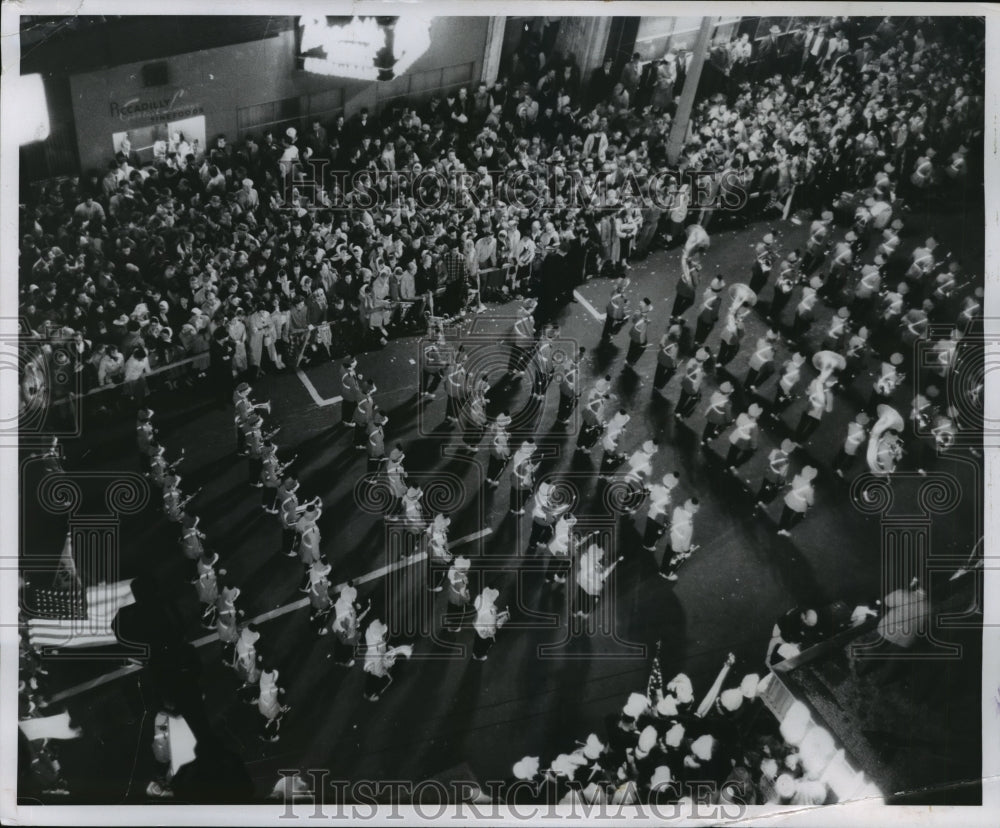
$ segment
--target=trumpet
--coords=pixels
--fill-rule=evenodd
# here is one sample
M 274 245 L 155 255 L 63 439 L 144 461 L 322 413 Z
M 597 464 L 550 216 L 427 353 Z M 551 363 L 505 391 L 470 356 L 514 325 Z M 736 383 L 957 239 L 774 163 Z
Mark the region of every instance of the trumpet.
M 179 504 L 180 508 L 183 508 L 201 493 L 203 487 L 199 487 L 197 490 L 190 495 L 182 499 Z
M 269 415 L 271 412 L 271 400 L 263 403 L 252 403 L 252 409 L 256 410 L 259 409 L 264 409 Z

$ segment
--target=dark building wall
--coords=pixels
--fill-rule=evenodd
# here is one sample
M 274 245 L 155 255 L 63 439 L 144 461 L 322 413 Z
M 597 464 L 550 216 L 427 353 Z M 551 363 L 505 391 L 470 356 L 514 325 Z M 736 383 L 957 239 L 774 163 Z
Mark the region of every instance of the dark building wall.
M 302 128 L 313 114 L 327 121 L 340 108 L 349 116 L 365 106 L 374 111 L 404 95 L 421 99 L 443 88 L 475 82 L 481 75 L 489 18 L 485 17 L 434 18 L 431 28 L 431 46 L 404 75 L 388 82 L 355 81 L 306 73 L 296 67 L 296 32 L 288 29 L 271 38 L 163 58 L 167 66 L 167 84 L 144 87 L 142 67 L 150 61 L 130 63 L 71 76 L 70 83 L 81 169 L 104 166 L 114 153 L 113 134 L 200 114 L 205 116 L 207 141 L 222 133 L 232 141 L 251 131 L 259 134 L 268 125 L 277 132 L 292 124 Z

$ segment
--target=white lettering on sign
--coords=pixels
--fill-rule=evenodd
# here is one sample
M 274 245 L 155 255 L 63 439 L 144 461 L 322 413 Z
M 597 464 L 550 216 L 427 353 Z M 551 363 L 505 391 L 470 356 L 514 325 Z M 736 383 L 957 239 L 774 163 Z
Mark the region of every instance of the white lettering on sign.
M 156 121 L 168 116 L 174 119 L 189 117 L 203 113 L 203 107 L 199 104 L 195 104 L 179 107 L 178 102 L 186 95 L 186 90 L 180 87 L 170 96 L 154 99 L 143 99 L 137 96 L 121 102 L 109 101 L 110 116 L 123 121 L 146 120 Z

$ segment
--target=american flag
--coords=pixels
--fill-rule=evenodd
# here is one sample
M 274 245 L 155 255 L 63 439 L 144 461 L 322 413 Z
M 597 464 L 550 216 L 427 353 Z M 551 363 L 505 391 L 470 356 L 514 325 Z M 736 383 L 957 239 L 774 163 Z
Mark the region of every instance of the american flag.
M 69 589 L 32 589 L 27 606 L 31 616 L 27 623 L 29 643 L 36 648 L 48 647 L 73 648 L 107 646 L 117 642 L 111 626 L 118 610 L 135 602 L 130 587 L 131 579 L 110 584 L 100 584 L 82 589 L 76 587 Z

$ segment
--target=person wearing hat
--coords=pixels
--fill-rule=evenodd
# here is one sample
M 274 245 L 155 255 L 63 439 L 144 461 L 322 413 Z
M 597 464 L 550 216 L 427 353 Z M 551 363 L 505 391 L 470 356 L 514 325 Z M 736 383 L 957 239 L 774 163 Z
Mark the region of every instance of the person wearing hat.
M 180 545 L 183 556 L 190 560 L 196 561 L 203 557 L 205 550 L 202 542 L 207 536 L 197 528 L 201 518 L 184 513 L 181 523 Z
M 758 338 L 748 362 L 748 370 L 743 384 L 745 391 L 757 391 L 757 384 L 761 377 L 766 378 L 773 371 L 774 350 L 775 344 L 779 338 L 778 332 L 772 328 L 766 331 L 764 335 Z
M 858 454 L 858 450 L 868 441 L 868 425 L 871 419 L 865 412 L 861 412 L 852 421 L 848 423 L 846 439 L 832 462 L 832 466 L 836 475 L 843 479 L 846 471 L 853 463 Z
M 768 311 L 767 316 L 773 325 L 780 325 L 782 321 L 782 313 L 790 300 L 792 293 L 800 278 L 799 263 L 799 255 L 797 251 L 791 251 L 779 265 L 779 271 L 773 289 L 773 296 Z
M 446 628 L 450 633 L 457 633 L 469 614 L 469 605 L 472 600 L 469 588 L 469 578 L 468 574 L 471 566 L 471 561 L 463 556 L 455 556 L 449 568 L 446 576 L 448 609 Z
M 341 423 L 350 428 L 355 427 L 354 416 L 358 402 L 363 398 L 360 383 L 360 378 L 356 371 L 357 363 L 355 357 L 349 356 L 342 361 L 342 372 L 340 380 L 341 388 Z
M 924 243 L 913 250 L 911 255 L 912 261 L 905 273 L 906 281 L 914 298 L 918 300 L 922 297 L 926 282 L 935 268 L 936 264 L 934 253 L 939 243 L 932 237 L 928 237 Z
M 769 453 L 760 488 L 755 499 L 754 509 L 762 509 L 773 501 L 779 490 L 785 486 L 789 470 L 790 456 L 797 445 L 791 440 L 786 438 L 781 442 L 780 446 L 772 449 Z
M 810 235 L 807 241 L 800 268 L 803 275 L 809 277 L 821 265 L 826 256 L 831 225 L 834 217 L 831 211 L 824 211 L 819 219 L 812 222 L 810 226 Z
M 287 556 L 291 557 L 295 556 L 294 545 L 297 534 L 296 528 L 301 510 L 297 494 L 299 487 L 299 482 L 290 476 L 285 478 L 277 491 L 276 499 L 278 504 L 280 522 L 282 529 L 282 537 L 281 552 Z
M 731 309 L 727 316 L 720 338 L 720 344 L 718 357 L 716 361 L 716 367 L 717 371 L 729 363 L 739 350 L 745 329 L 743 320 L 750 312 L 750 306 L 744 305 L 737 308 Z
M 624 558 L 620 557 L 609 565 L 604 565 L 605 550 L 596 544 L 591 543 L 579 557 L 577 573 L 576 611 L 572 614 L 576 617 L 586 618 L 595 609 L 599 601 L 606 581 L 614 569 Z
M 534 400 L 543 401 L 554 372 L 554 343 L 559 334 L 559 327 L 550 323 L 545 326 L 543 333 L 537 343 L 531 358 L 532 374 L 532 396 Z
M 486 372 L 482 372 L 471 391 L 468 402 L 461 410 L 461 421 L 463 445 L 463 449 L 471 454 L 476 452 L 483 435 L 489 422 L 489 418 L 486 409 L 489 400 L 486 395 L 489 385 Z
M 612 336 L 618 333 L 624 326 L 627 319 L 627 308 L 629 301 L 624 292 L 629 280 L 623 279 L 617 279 L 613 287 L 612 293 L 606 305 L 604 321 L 600 338 L 600 342 L 605 343 L 610 341 Z
M 554 487 L 552 483 L 542 481 L 534 492 L 534 503 L 532 511 L 532 526 L 526 551 L 526 556 L 533 556 L 539 545 L 546 545 L 552 534 L 554 525 L 557 519 L 571 508 L 571 504 L 559 504 L 553 499 Z
M 805 361 L 805 357 L 797 352 L 792 354 L 790 358 L 783 363 L 782 370 L 782 375 L 779 381 L 771 415 L 771 419 L 778 419 L 783 411 L 790 404 L 793 399 L 792 393 L 801 378 L 801 367 Z
M 211 553 L 206 550 L 196 562 L 197 572 L 197 578 L 192 581 L 199 601 L 203 608 L 200 623 L 203 628 L 209 630 L 215 629 L 216 623 L 216 603 L 219 597 L 218 578 L 215 567 L 219 559 L 218 553 Z M 219 574 L 226 574 L 224 570 L 220 570 Z
M 355 655 L 360 637 L 360 625 L 371 609 L 371 599 L 363 610 L 357 602 L 357 590 L 350 580 L 340 592 L 334 605 L 329 627 L 333 635 L 333 650 L 332 655 L 335 665 L 349 667 L 355 665 Z
M 655 398 L 669 382 L 676 372 L 680 349 L 680 341 L 682 333 L 682 327 L 673 319 L 668 329 L 661 337 L 657 352 L 657 363 L 654 375 L 652 393 Z
M 635 374 L 635 365 L 646 348 L 648 341 L 649 318 L 652 311 L 652 301 L 646 296 L 642 301 L 638 310 L 631 317 L 631 328 L 629 332 L 629 345 L 624 366 Z
M 764 411 L 758 404 L 754 403 L 749 406 L 747 411 L 739 414 L 728 439 L 730 444 L 726 460 L 729 473 L 735 475 L 737 467 L 748 461 L 753 454 L 757 450 L 759 438 L 759 418 Z
M 492 424 L 488 438 L 490 452 L 485 481 L 491 488 L 499 487 L 499 479 L 511 455 L 509 444 L 509 433 L 506 428 L 513 422 L 508 410 L 506 410 L 499 414 Z
M 676 407 L 674 416 L 678 421 L 691 415 L 702 395 L 701 389 L 705 375 L 705 364 L 711 355 L 707 348 L 699 348 L 695 355 L 687 361 L 681 381 L 681 392 Z
M 694 343 L 699 346 L 703 344 L 719 318 L 721 309 L 721 292 L 726 282 L 720 273 L 713 279 L 708 288 L 704 291 L 699 311 L 694 338 Z
M 610 388 L 611 378 L 609 374 L 604 377 L 598 379 L 588 392 L 586 400 L 582 410 L 582 419 L 577 441 L 575 452 L 590 454 L 604 428 L 607 411 L 612 399 Z
M 858 242 L 858 238 L 854 231 L 848 231 L 843 240 L 835 243 L 832 249 L 830 263 L 826 279 L 819 291 L 824 298 L 834 302 L 839 301 L 840 293 L 844 288 L 855 257 L 854 245 Z
M 475 599 L 474 604 L 476 615 L 473 626 L 476 634 L 473 642 L 472 659 L 481 662 L 487 660 L 488 654 L 495 641 L 497 631 L 510 619 L 509 609 L 498 611 L 496 607 L 496 601 L 499 596 L 499 591 L 486 585 Z
M 673 509 L 670 528 L 669 543 L 662 558 L 659 570 L 659 576 L 669 581 L 678 581 L 677 571 L 682 563 L 696 550 L 697 546 L 692 545 L 693 531 L 693 520 L 700 507 L 698 499 L 693 497 Z
M 280 697 L 286 691 L 277 685 L 278 670 L 271 668 L 264 667 L 259 678 L 259 693 L 257 701 L 258 710 L 262 717 L 260 739 L 266 742 L 277 742 L 280 737 L 279 732 L 283 715 L 290 710 L 290 706 L 281 704 Z
M 237 691 L 238 696 L 243 700 L 251 703 L 257 701 L 257 686 L 260 676 L 260 664 L 262 660 L 257 651 L 256 644 L 260 637 L 257 627 L 252 623 L 248 623 L 240 629 L 240 633 L 235 644 L 233 662 L 229 665 L 243 682 Z
M 733 421 L 731 398 L 735 388 L 730 381 L 724 381 L 710 397 L 709 405 L 705 413 L 706 424 L 701 439 L 701 443 L 704 447 L 719 434 L 723 428 Z
M 547 550 L 550 557 L 546 568 L 545 583 L 550 585 L 554 584 L 559 585 L 565 584 L 570 565 L 570 560 L 576 549 L 577 538 L 575 534 L 575 527 L 578 521 L 577 517 L 567 510 L 560 515 L 553 528 L 551 536 L 547 544 Z
M 250 415 L 244 427 L 244 441 L 248 463 L 248 482 L 255 487 L 262 487 L 261 476 L 263 461 L 263 445 L 265 441 L 263 430 L 263 418 L 255 412 Z M 269 434 L 267 439 L 273 436 Z
M 802 520 L 806 512 L 814 504 L 815 494 L 813 481 L 817 475 L 817 471 L 814 467 L 805 466 L 793 479 L 788 491 L 784 498 L 784 505 L 776 534 L 786 537 L 790 536 L 790 530 Z
M 368 432 L 366 445 L 367 457 L 367 474 L 369 485 L 375 484 L 386 460 L 386 453 L 384 427 L 389 419 L 379 410 L 375 408 Z
M 403 463 L 406 456 L 402 449 L 402 445 L 397 443 L 390 451 L 386 460 L 385 475 L 390 492 L 397 506 L 408 488 L 406 480 L 407 475 Z
M 653 552 L 656 544 L 665 532 L 673 491 L 679 483 L 679 473 L 675 471 L 665 474 L 660 481 L 649 488 L 649 504 L 643 538 L 643 548 L 648 551 Z
M 216 601 L 215 610 L 215 626 L 218 637 L 222 645 L 222 663 L 228 666 L 232 664 L 235 658 L 235 649 L 236 643 L 240 636 L 239 623 L 239 618 L 243 616 L 243 611 L 236 608 L 236 601 L 240 595 L 240 591 L 238 587 L 223 584 Z
M 823 282 L 818 276 L 813 276 L 807 286 L 803 287 L 800 300 L 795 309 L 791 335 L 796 341 L 800 341 L 808 333 L 815 316 L 815 308 L 819 300 L 818 291 L 822 288 Z
M 619 450 L 621 440 L 625 429 L 631 418 L 623 407 L 609 419 L 601 436 L 601 443 L 603 454 L 599 472 L 605 479 L 609 478 L 613 471 L 624 460 L 624 456 Z
M 321 533 L 318 525 L 318 521 L 322 515 L 322 508 L 317 498 L 305 504 L 305 508 L 299 516 L 295 526 L 296 536 L 295 546 L 297 546 L 300 559 L 304 566 L 308 568 L 322 560 L 321 541 Z
M 436 338 L 431 332 L 429 339 L 423 344 L 421 353 L 422 359 L 421 369 L 420 400 L 436 399 L 435 390 L 442 380 L 444 371 L 448 364 L 449 360 L 442 329 Z
M 512 470 L 510 496 L 510 513 L 519 516 L 524 514 L 524 504 L 534 488 L 534 476 L 540 466 L 540 462 L 533 462 L 532 457 L 535 453 L 537 448 L 534 440 L 530 438 L 523 442 L 515 454 L 512 463 Z
M 156 436 L 157 432 L 152 422 L 153 410 L 143 407 L 137 412 L 136 427 L 136 441 L 139 463 L 139 469 L 142 474 L 148 477 L 150 473 L 151 464 L 150 460 L 153 452 L 153 448 L 156 443 Z
M 755 257 L 751 272 L 751 277 L 749 281 L 749 287 L 756 294 L 760 294 L 770 278 L 773 262 L 773 255 L 774 233 L 769 231 L 765 236 L 763 241 L 755 245 L 754 249 Z
M 897 352 L 890 355 L 889 359 L 881 363 L 879 375 L 872 384 L 872 390 L 865 410 L 873 416 L 880 404 L 891 404 L 893 395 L 905 376 L 897 370 L 904 360 L 902 353 Z
M 654 439 L 647 439 L 629 456 L 626 462 L 626 468 L 621 480 L 624 488 L 621 499 L 621 511 L 628 515 L 634 515 L 642 505 L 648 492 L 646 481 L 652 474 L 652 462 L 658 447 L 658 441 Z
M 446 370 L 444 383 L 446 395 L 446 420 L 453 425 L 458 424 L 460 411 L 465 402 L 468 382 L 467 369 L 466 371 L 467 353 L 463 346 L 459 346 Z
M 833 410 L 834 398 L 831 390 L 836 381 L 834 377 L 818 376 L 812 380 L 807 388 L 807 407 L 802 413 L 793 438 L 800 443 L 807 441 L 819 426 L 824 414 L 829 413 Z
M 333 608 L 333 601 L 329 595 L 331 586 L 328 576 L 331 570 L 331 565 L 317 558 L 307 567 L 307 584 L 304 590 L 310 602 L 310 621 L 319 636 L 323 636 L 329 634 L 329 621 L 330 613 Z
M 427 552 L 428 571 L 426 590 L 433 592 L 442 592 L 449 565 L 452 563 L 454 557 L 449 550 L 448 532 L 451 520 L 448 516 L 442 513 L 437 513 L 424 531 L 424 542 Z
M 566 359 L 559 376 L 560 382 L 559 406 L 557 410 L 556 419 L 560 425 L 568 425 L 573 411 L 580 395 L 581 365 L 586 351 L 585 347 L 580 347 L 575 357 L 571 356 Z
M 373 422 L 377 406 L 374 400 L 374 395 L 377 389 L 374 383 L 369 379 L 362 377 L 360 383 L 361 397 L 354 409 L 354 448 L 359 451 L 368 449 L 368 435 Z
M 701 268 L 700 257 L 698 253 L 688 251 L 686 247 L 681 257 L 681 273 L 676 286 L 674 303 L 670 313 L 673 318 L 679 318 L 695 303 L 698 278 Z
M 295 457 L 285 463 L 281 463 L 277 455 L 277 449 L 273 441 L 267 440 L 263 443 L 260 478 L 262 486 L 262 509 L 269 514 L 278 514 L 278 493 L 285 471 L 295 461 Z

